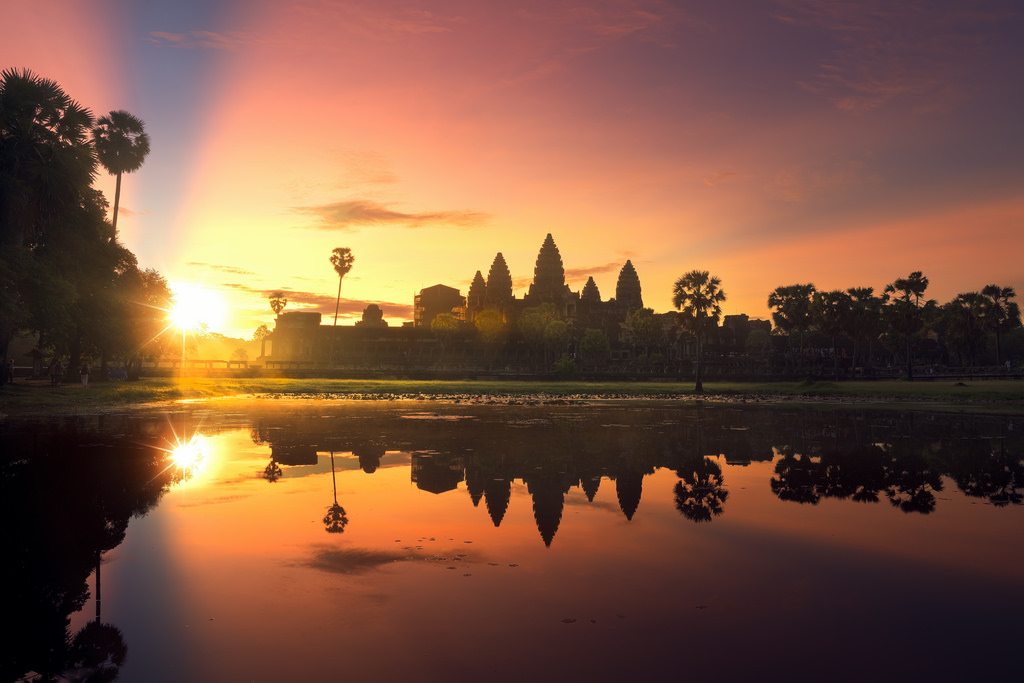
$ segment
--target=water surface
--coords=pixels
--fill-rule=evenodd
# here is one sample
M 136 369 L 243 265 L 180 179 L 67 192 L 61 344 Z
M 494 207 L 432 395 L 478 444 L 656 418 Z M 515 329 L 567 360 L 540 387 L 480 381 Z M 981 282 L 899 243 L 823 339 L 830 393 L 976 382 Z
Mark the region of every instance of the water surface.
M 143 412 L 41 421 L 8 421 L 2 428 L 4 551 L 15 571 L 7 622 L 20 625 L 3 650 L 5 680 L 37 671 L 74 678 L 98 670 L 118 673 L 120 681 L 445 680 L 1014 680 L 1024 603 L 1024 440 L 1014 418 L 884 411 L 596 402 L 589 405 L 499 406 L 406 401 L 376 402 L 267 402 L 194 404 L 169 413 Z

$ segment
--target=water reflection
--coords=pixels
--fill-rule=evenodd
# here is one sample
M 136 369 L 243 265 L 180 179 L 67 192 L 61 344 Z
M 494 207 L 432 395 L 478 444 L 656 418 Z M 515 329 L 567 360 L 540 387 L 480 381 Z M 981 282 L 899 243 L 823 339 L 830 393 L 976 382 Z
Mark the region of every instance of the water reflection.
M 102 621 L 101 580 L 102 555 L 122 543 L 130 520 L 150 512 L 168 486 L 181 479 L 183 471 L 173 466 L 167 444 L 173 442 L 165 420 L 124 420 L 113 424 L 110 419 L 39 425 L 5 430 L 0 441 L 4 455 L 0 472 L 0 515 L 4 519 L 2 544 L 8 581 L 5 611 L 17 628 L 7 630 L 0 663 L 0 680 L 14 680 L 32 670 L 48 681 L 61 674 L 80 680 L 114 680 L 128 650 L 119 629 Z M 95 617 L 76 633 L 69 633 L 69 615 L 82 609 L 90 597 L 87 579 L 95 573 Z
M 592 502 L 604 479 L 613 482 L 621 514 L 631 521 L 642 501 L 644 477 L 663 467 L 677 472 L 680 480 L 673 488 L 678 511 L 693 522 L 708 522 L 724 514 L 729 493 L 718 459 L 734 465 L 773 461 L 774 474 L 767 483 L 779 500 L 813 505 L 828 497 L 872 504 L 884 500 L 905 513 L 934 512 L 944 477 L 952 478 L 965 495 L 984 498 L 997 506 L 1022 503 L 1021 442 L 1014 436 L 1011 419 L 968 415 L 944 416 L 878 411 L 751 411 L 732 408 L 692 407 L 686 410 L 603 409 L 595 422 L 584 409 L 521 411 L 510 418 L 465 407 L 448 407 L 433 413 L 405 414 L 384 425 L 376 423 L 388 414 L 363 416 L 356 427 L 321 415 L 263 419 L 253 442 L 270 445 L 270 469 L 284 465 L 312 465 L 322 451 L 352 453 L 365 473 L 372 474 L 389 450 L 410 453 L 412 481 L 421 490 L 439 494 L 465 485 L 475 508 L 482 499 L 495 527 L 500 526 L 509 505 L 512 481 L 521 480 L 532 498 L 534 516 L 543 542 L 550 546 L 558 530 L 567 493 L 578 487 Z M 359 432 L 375 434 L 371 440 Z
M 130 523 L 156 511 L 166 493 L 194 479 L 195 467 L 180 462 L 186 452 L 209 466 L 214 459 L 204 442 L 241 431 L 258 457 L 247 479 L 266 491 L 281 491 L 283 482 L 308 481 L 312 489 L 308 509 L 322 541 L 301 564 L 307 568 L 341 577 L 410 561 L 431 541 L 415 526 L 385 526 L 374 540 L 371 527 L 408 506 L 411 519 L 417 505 L 442 513 L 429 499 L 455 500 L 465 516 L 483 516 L 486 525 L 502 532 L 491 543 L 516 542 L 513 513 L 529 500 L 532 543 L 548 554 L 562 544 L 579 553 L 585 545 L 569 526 L 627 544 L 622 525 L 647 535 L 655 525 L 663 536 L 641 536 L 669 547 L 689 529 L 710 533 L 735 515 L 745 524 L 765 514 L 747 509 L 753 497 L 762 495 L 778 502 L 779 523 L 808 526 L 829 500 L 913 521 L 944 507 L 962 511 L 961 500 L 985 502 L 994 511 L 1009 513 L 1023 503 L 1024 442 L 1006 417 L 843 410 L 747 410 L 735 407 L 633 405 L 491 408 L 460 405 L 366 406 L 338 405 L 269 410 L 258 406 L 245 413 L 145 414 L 6 423 L 0 434 L 0 512 L 6 520 L 1 543 L 13 576 L 7 613 L 21 627 L 4 642 L 0 680 L 14 680 L 32 671 L 44 679 L 114 680 L 126 661 L 133 634 L 103 620 L 101 594 L 104 556 L 123 542 Z M 656 577 L 659 562 L 715 580 L 654 551 L 631 549 L 623 560 L 637 567 L 637 576 Z M 685 536 L 716 567 L 730 562 L 699 544 L 743 532 L 742 524 L 717 537 Z M 450 549 L 429 556 L 451 570 L 474 557 Z M 234 489 L 243 475 L 233 474 L 208 484 L 226 489 L 219 501 L 244 497 Z M 574 580 L 611 561 L 604 555 L 582 558 Z M 398 501 L 394 477 L 403 476 L 410 489 L 429 496 Z M 279 543 L 301 532 L 286 525 L 264 535 Z M 93 598 L 95 618 L 71 620 Z M 241 522 L 219 541 L 239 544 Z M 513 591 L 513 583 L 491 585 L 491 591 Z M 667 525 L 662 510 L 667 508 L 679 526 Z M 260 524 L 275 523 L 283 505 Z M 444 529 L 445 520 L 418 520 Z M 739 621 L 763 618 L 737 613 Z M 663 593 L 668 585 L 648 578 Z M 450 545 L 461 542 L 453 530 Z

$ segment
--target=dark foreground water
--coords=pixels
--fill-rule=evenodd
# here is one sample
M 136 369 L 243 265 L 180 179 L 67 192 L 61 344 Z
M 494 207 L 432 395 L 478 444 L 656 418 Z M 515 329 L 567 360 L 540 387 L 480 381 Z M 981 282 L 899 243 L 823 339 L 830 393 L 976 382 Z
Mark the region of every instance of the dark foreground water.
M 882 411 L 633 403 L 551 406 L 271 401 L 196 405 L 170 413 L 141 412 L 97 417 L 0 422 L 4 576 L 2 680 L 27 679 L 153 681 L 1023 681 L 1024 539 L 1024 419 Z

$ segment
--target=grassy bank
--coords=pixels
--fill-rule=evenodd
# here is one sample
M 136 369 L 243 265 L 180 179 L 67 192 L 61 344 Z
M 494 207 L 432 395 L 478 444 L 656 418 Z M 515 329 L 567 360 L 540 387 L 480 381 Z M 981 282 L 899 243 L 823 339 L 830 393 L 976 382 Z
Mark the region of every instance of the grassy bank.
M 640 382 L 604 383 L 579 382 L 336 380 L 265 378 L 227 379 L 188 379 L 153 378 L 130 382 L 97 382 L 85 387 L 73 384 L 54 388 L 45 383 L 8 385 L 0 389 L 0 413 L 13 414 L 63 412 L 88 412 L 234 396 L 253 396 L 261 398 L 329 399 L 371 399 L 480 396 L 544 396 L 627 399 L 634 398 L 694 398 L 693 383 Z M 887 404 L 915 402 L 979 408 L 1024 414 L 1024 382 L 1009 380 L 958 382 L 909 382 L 897 380 L 874 382 L 845 382 L 705 383 L 705 400 L 812 401 L 828 400 Z

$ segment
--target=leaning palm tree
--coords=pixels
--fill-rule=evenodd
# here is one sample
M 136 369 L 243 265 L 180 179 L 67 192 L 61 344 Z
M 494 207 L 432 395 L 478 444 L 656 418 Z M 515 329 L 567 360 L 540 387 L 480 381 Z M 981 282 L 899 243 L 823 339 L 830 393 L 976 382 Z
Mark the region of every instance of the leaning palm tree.
M 340 299 L 341 285 L 344 277 L 351 269 L 354 262 L 354 258 L 349 247 L 339 247 L 333 249 L 330 261 L 339 277 L 339 283 L 333 327 L 336 328 L 340 304 Z M 330 363 L 333 367 L 334 355 L 334 343 L 336 331 L 332 330 L 331 341 L 331 350 Z
M 334 325 L 336 327 L 340 304 L 340 294 L 342 281 L 344 277 L 351 269 L 354 262 L 354 258 L 349 247 L 339 247 L 334 249 L 330 258 L 331 263 L 339 277 L 339 283 L 334 320 Z
M 726 300 L 726 295 L 720 288 L 721 282 L 720 278 L 711 276 L 708 271 L 693 270 L 679 278 L 674 284 L 673 293 L 673 305 L 682 311 L 682 327 L 695 336 L 697 343 L 697 358 L 695 370 L 695 392 L 703 393 L 701 374 L 703 343 L 708 332 L 717 327 L 721 314 L 721 303 Z
M 116 176 L 116 184 L 112 220 L 113 227 L 116 232 L 122 174 L 134 172 L 140 168 L 150 150 L 150 140 L 140 119 L 123 110 L 110 111 L 108 116 L 101 117 L 93 131 L 93 138 L 98 160 L 109 173 Z

